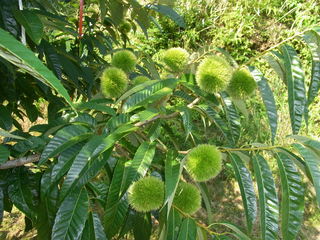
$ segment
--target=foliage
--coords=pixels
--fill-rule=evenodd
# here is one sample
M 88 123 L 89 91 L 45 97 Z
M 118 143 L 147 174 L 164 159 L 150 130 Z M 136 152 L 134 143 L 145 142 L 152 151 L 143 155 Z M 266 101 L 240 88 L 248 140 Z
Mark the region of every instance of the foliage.
M 262 239 L 296 239 L 303 220 L 305 191 L 307 187 L 315 190 L 318 204 L 320 205 L 320 142 L 311 138 L 300 136 L 302 124 L 308 124 L 308 109 L 317 97 L 320 88 L 319 69 L 320 27 L 308 29 L 296 35 L 303 38 L 312 55 L 312 69 L 304 69 L 300 54 L 291 43 L 290 38 L 251 59 L 247 66 L 258 87 L 270 126 L 270 145 L 252 140 L 244 121 L 249 123 L 254 109 L 247 108 L 247 102 L 230 97 L 225 90 L 238 63 L 229 53 L 220 48 L 207 47 L 191 54 L 188 64 L 173 74 L 165 74 L 163 66 L 155 64 L 146 53 L 136 51 L 138 62 L 123 71 L 111 66 L 117 53 L 128 53 L 129 38 L 123 28 L 124 21 L 130 22 L 134 31 L 139 27 L 147 36 L 150 23 L 164 20 L 158 14 L 171 19 L 181 28 L 186 27 L 182 17 L 168 5 L 156 4 L 141 5 L 136 1 L 91 1 L 86 9 L 83 35 L 77 33 L 75 12 L 78 4 L 59 1 L 31 1 L 23 11 L 8 7 L 9 1 L 0 0 L 0 55 L 1 91 L 0 122 L 2 141 L 0 148 L 0 212 L 11 211 L 13 205 L 25 214 L 29 229 L 35 228 L 39 239 L 118 239 L 132 237 L 143 240 L 154 234 L 160 239 L 253 239 L 257 235 Z M 246 220 L 245 227 L 226 222 L 217 222 L 212 217 L 211 201 L 206 180 L 228 171 L 230 165 L 240 189 Z M 276 146 L 278 122 L 276 99 L 265 76 L 258 68 L 250 65 L 269 53 L 270 65 L 280 77 L 288 95 L 286 104 L 289 110 L 292 134 L 290 142 Z M 48 102 L 48 121 L 44 124 L 35 124 L 29 129 L 23 131 L 20 123 L 24 116 L 34 122 L 42 113 L 33 103 L 41 98 Z M 271 167 L 272 162 L 276 163 L 280 178 L 280 196 Z M 19 42 L 21 24 L 25 28 L 27 35 L 26 46 Z M 139 75 L 151 79 L 133 85 L 132 80 Z M 311 83 L 307 86 L 304 72 L 310 72 Z M 201 206 L 203 215 L 194 214 Z M 108 93 L 103 95 L 108 85 Z

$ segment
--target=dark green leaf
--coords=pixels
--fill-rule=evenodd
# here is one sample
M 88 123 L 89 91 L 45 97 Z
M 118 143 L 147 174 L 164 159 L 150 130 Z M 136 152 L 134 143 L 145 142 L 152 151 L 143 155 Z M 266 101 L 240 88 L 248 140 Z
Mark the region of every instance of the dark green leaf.
M 52 140 L 51 140 L 42 153 L 39 163 L 39 165 L 40 165 L 46 162 L 49 158 L 54 157 L 61 152 L 70 147 L 92 136 L 92 133 L 88 133 L 88 129 L 85 127 L 78 125 L 72 125 L 64 128 L 58 131 Z
M 137 180 L 141 177 L 144 177 L 148 170 L 150 166 L 154 156 L 155 152 L 155 145 L 157 144 L 153 143 L 143 142 L 138 148 L 132 161 L 127 162 L 126 165 L 124 175 L 125 182 L 122 186 L 121 190 L 121 194 L 124 194 L 132 183 Z
M 5 163 L 8 159 L 10 155 L 10 153 L 9 149 L 5 146 L 4 145 L 0 145 L 0 164 Z
M 138 213 L 135 215 L 134 222 L 133 231 L 135 240 L 136 239 L 143 240 L 149 240 L 151 235 L 152 229 L 152 224 L 151 215 L 150 213 L 142 214 Z
M 253 183 L 250 172 L 249 171 L 246 167 L 241 159 L 238 155 L 232 153 L 229 155 L 230 157 L 233 168 L 234 169 L 237 182 L 238 182 L 245 211 L 247 223 L 247 227 L 249 234 L 252 230 L 252 228 L 255 220 L 257 216 L 257 202 Z
M 114 171 L 110 187 L 108 192 L 105 210 L 104 223 L 106 233 L 109 238 L 111 238 L 119 231 L 125 220 L 129 206 L 128 202 L 124 199 L 120 200 L 120 196 L 121 186 L 124 179 L 124 170 L 125 168 L 123 159 L 118 160 L 118 161 Z
M 179 234 L 177 238 L 177 240 L 192 240 L 196 239 L 197 231 L 197 226 L 194 220 L 190 218 L 185 218 L 187 219 L 184 219 L 180 227 Z
M 312 57 L 312 72 L 310 85 L 308 90 L 308 94 L 307 107 L 310 105 L 318 94 L 320 87 L 320 31 L 319 27 L 314 29 L 306 32 L 303 36 L 304 41 L 306 42 L 310 50 Z
M 2 128 L 8 131 L 12 128 L 12 124 L 13 124 L 12 120 L 11 113 L 7 108 L 6 106 L 0 105 L 0 128 Z M 1 41 L 0 43 L 1 45 Z M 1 48 L 0 50 L 1 52 Z
M 87 192 L 84 188 L 80 191 L 75 191 L 69 194 L 67 198 L 63 201 L 57 213 L 53 227 L 52 232 L 52 240 L 74 240 L 79 238 L 84 228 L 88 213 L 89 201 Z
M 309 148 L 307 147 L 305 147 L 299 144 L 293 144 L 294 147 L 299 151 L 301 155 L 304 159 L 310 171 L 313 182 L 314 187 L 315 187 L 318 205 L 319 207 L 320 205 L 320 158 L 318 154 Z
M 226 227 L 232 230 L 235 234 L 231 234 L 233 235 L 240 240 L 251 240 L 251 238 L 250 238 L 244 233 L 235 225 L 230 223 L 224 222 L 220 222 L 222 223 L 215 223 L 215 225 L 221 225 Z M 228 239 L 230 238 L 225 238 Z
M 304 197 L 305 187 L 303 183 L 302 178 L 299 172 L 293 162 L 286 154 L 280 152 L 275 154 L 277 161 L 278 165 L 281 179 L 281 189 L 282 193 L 281 208 L 281 226 L 282 236 L 284 240 L 296 239 L 298 233 L 300 229 L 303 218 L 304 208 Z
M 30 11 L 26 10 L 16 10 L 14 14 L 18 22 L 25 28 L 26 32 L 33 42 L 38 45 L 40 42 L 42 38 L 44 33 L 43 29 L 43 25 L 40 18 L 34 13 Z
M 233 143 L 237 143 L 240 137 L 240 117 L 231 99 L 226 92 L 221 92 L 220 94 L 222 99 L 223 105 L 226 115 L 233 140 Z
M 73 104 L 69 95 L 67 91 L 58 79 L 54 75 L 50 70 L 46 68 L 44 64 L 35 56 L 33 52 L 26 47 L 7 32 L 1 29 L 0 30 L 0 56 L 2 57 L 16 66 L 22 69 L 31 75 L 47 84 L 59 93 L 73 109 Z
M 277 239 L 278 233 L 279 208 L 277 194 L 273 177 L 270 169 L 266 160 L 260 155 L 256 155 L 252 158 L 255 175 L 257 182 L 259 194 L 260 219 L 261 229 L 261 236 L 263 240 L 272 240 Z
M 300 129 L 305 108 L 306 100 L 305 93 L 304 78 L 305 80 L 304 72 L 302 68 L 301 62 L 295 50 L 291 46 L 287 45 L 282 45 L 281 49 L 284 59 L 283 58 L 285 69 L 285 74 L 288 90 L 288 100 L 290 116 L 292 129 L 293 134 L 297 134 Z
M 163 5 L 147 5 L 147 9 L 148 8 L 160 13 L 161 14 L 168 17 L 174 21 L 177 25 L 183 28 L 186 28 L 186 26 L 183 18 L 175 11 L 170 7 Z
M 259 90 L 261 96 L 267 111 L 267 114 L 271 131 L 272 143 L 274 143 L 274 140 L 276 136 L 277 128 L 277 123 L 278 119 L 276 105 L 273 93 L 266 79 L 259 70 L 253 67 L 249 67 L 249 71 L 250 70 L 253 77 L 257 83 Z

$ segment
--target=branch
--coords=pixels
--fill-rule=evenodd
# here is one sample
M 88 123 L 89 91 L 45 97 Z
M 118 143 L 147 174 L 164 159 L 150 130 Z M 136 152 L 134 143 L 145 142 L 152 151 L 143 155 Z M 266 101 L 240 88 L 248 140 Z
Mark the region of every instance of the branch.
M 177 117 L 179 114 L 179 112 L 176 112 L 172 113 L 168 115 L 163 115 L 161 114 L 157 115 L 154 117 L 148 120 L 141 122 L 136 123 L 134 126 L 139 127 L 143 126 L 158 119 L 169 119 Z M 193 102 L 187 105 L 188 108 L 191 108 L 200 101 L 200 98 L 196 98 Z
M 31 155 L 24 157 L 19 158 L 12 160 L 10 160 L 5 163 L 0 165 L 0 169 L 7 169 L 22 166 L 26 164 L 35 162 L 39 161 L 40 157 L 40 154 L 34 154 L 36 155 Z

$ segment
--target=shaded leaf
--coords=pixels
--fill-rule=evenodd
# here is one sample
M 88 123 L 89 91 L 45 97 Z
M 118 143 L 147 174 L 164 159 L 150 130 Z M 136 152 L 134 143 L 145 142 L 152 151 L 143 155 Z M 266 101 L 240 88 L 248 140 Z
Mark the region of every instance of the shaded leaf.
M 291 159 L 285 154 L 280 152 L 281 153 L 275 153 L 280 173 L 281 181 L 282 200 L 281 201 L 281 226 L 282 236 L 284 240 L 296 239 L 298 233 L 301 227 L 302 222 L 303 218 L 304 208 L 304 197 L 305 187 L 303 183 L 302 178 L 299 172 Z
M 252 159 L 254 170 L 255 175 L 257 182 L 259 194 L 260 219 L 261 229 L 261 236 L 263 240 L 272 240 L 277 239 L 278 233 L 279 210 L 277 194 L 273 177 L 270 169 L 266 160 L 260 155 L 255 155 Z

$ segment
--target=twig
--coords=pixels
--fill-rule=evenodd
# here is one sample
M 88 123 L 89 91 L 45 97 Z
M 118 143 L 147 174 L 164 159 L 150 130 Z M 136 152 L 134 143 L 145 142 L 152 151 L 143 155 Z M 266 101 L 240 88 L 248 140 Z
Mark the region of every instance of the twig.
M 40 154 L 34 154 L 36 155 L 31 155 L 24 157 L 19 158 L 12 160 L 7 161 L 7 162 L 0 165 L 0 169 L 8 169 L 25 165 L 26 164 L 35 162 L 39 161 L 40 157 Z

